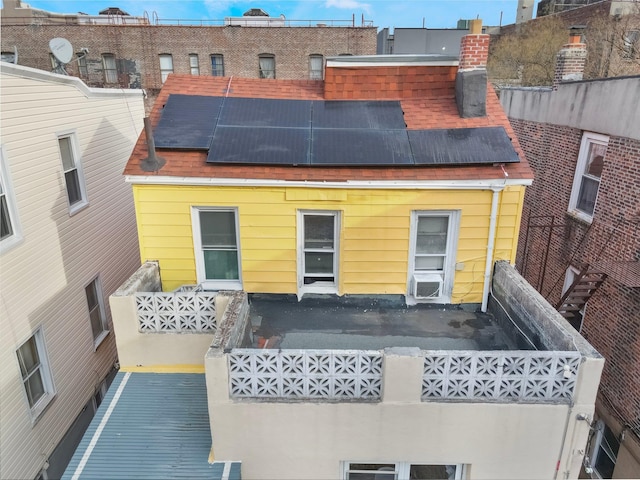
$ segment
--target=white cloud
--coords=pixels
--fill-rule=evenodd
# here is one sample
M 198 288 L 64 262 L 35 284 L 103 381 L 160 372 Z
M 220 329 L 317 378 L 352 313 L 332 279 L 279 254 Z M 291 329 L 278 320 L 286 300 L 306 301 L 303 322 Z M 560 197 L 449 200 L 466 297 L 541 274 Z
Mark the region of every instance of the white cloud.
M 325 7 L 329 8 L 333 7 L 334 8 L 355 10 L 359 9 L 369 13 L 371 5 L 366 3 L 360 2 L 356 0 L 326 0 Z

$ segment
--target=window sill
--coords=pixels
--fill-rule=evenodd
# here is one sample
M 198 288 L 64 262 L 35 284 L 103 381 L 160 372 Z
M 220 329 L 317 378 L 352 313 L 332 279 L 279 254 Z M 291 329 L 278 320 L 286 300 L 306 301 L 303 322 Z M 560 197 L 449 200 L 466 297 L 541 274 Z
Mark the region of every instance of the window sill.
M 109 334 L 111 330 L 104 330 L 95 338 L 94 343 L 94 353 L 98 348 L 103 342 Z
M 87 201 L 83 201 L 85 202 L 80 202 L 69 207 L 69 216 L 73 216 L 85 209 L 89 206 L 89 202 Z
M 584 213 L 580 212 L 576 210 L 571 210 L 567 212 L 567 216 L 574 220 L 586 225 L 589 226 L 592 224 L 593 220 L 593 216 L 590 216 Z
M 22 235 L 17 235 L 15 234 L 10 237 L 6 238 L 0 242 L 0 254 L 4 254 L 17 246 L 22 243 L 23 239 Z
M 242 290 L 243 286 L 241 281 L 234 280 L 226 281 L 205 280 L 203 281 L 199 281 L 199 283 L 205 291 L 210 291 L 233 290 Z
M 44 413 L 55 398 L 57 394 L 53 393 L 48 393 L 37 402 L 35 406 L 31 408 L 31 419 L 32 427 L 36 425 L 37 423 L 42 417 Z

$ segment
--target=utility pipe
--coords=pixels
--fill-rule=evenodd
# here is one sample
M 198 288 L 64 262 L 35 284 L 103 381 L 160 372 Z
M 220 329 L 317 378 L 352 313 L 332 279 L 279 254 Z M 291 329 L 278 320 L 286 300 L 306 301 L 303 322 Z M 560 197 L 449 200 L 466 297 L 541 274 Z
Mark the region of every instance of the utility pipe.
M 504 187 L 492 187 L 492 200 L 490 218 L 489 235 L 487 247 L 487 252 L 484 277 L 484 283 L 481 310 L 484 314 L 487 310 L 488 300 L 489 296 L 491 275 L 493 263 L 493 252 L 494 252 L 497 223 L 498 202 L 500 193 Z

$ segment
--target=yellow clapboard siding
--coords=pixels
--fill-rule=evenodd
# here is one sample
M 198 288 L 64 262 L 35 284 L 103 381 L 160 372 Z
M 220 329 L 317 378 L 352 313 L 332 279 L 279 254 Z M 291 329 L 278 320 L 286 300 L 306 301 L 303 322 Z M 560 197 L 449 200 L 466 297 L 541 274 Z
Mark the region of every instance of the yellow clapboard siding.
M 192 207 L 230 207 L 238 209 L 238 216 L 243 286 L 249 292 L 274 293 L 297 293 L 297 259 L 298 211 L 339 211 L 341 229 L 338 249 L 340 294 L 378 294 L 389 293 L 406 294 L 409 258 L 411 216 L 413 211 L 460 210 L 458 251 L 453 253 L 455 261 L 464 263 L 464 270 L 455 272 L 453 301 L 481 301 L 492 192 L 484 190 L 452 190 L 320 189 L 272 187 L 250 187 L 164 186 L 133 185 L 142 259 L 160 259 L 164 290 L 177 288 L 176 282 L 195 283 L 195 263 L 191 219 Z M 524 187 L 507 188 L 500 194 L 495 258 L 514 258 L 524 192 Z

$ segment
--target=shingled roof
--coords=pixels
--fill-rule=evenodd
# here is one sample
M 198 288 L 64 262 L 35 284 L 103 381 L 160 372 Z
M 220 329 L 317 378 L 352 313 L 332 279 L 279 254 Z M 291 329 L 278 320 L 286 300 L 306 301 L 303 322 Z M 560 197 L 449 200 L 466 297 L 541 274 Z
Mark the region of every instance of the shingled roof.
M 170 75 L 155 102 L 150 118 L 154 128 L 159 122 L 164 106 L 171 94 L 276 99 L 321 100 L 331 99 L 344 100 L 399 100 L 408 130 L 450 129 L 503 126 L 521 160 L 517 163 L 445 166 L 436 165 L 422 166 L 347 166 L 341 167 L 207 164 L 207 151 L 161 150 L 158 154 L 167 161 L 159 170 L 150 173 L 141 169 L 141 163 L 148 155 L 144 131 L 140 136 L 124 172 L 127 176 L 199 178 L 227 178 L 322 181 L 374 180 L 488 180 L 505 178 L 505 172 L 510 180 L 531 180 L 533 175 L 504 112 L 492 88 L 488 86 L 486 116 L 475 118 L 461 118 L 457 108 L 454 93 L 456 66 L 421 66 L 396 67 L 378 66 L 327 69 L 326 81 L 281 80 L 211 77 L 183 75 Z

